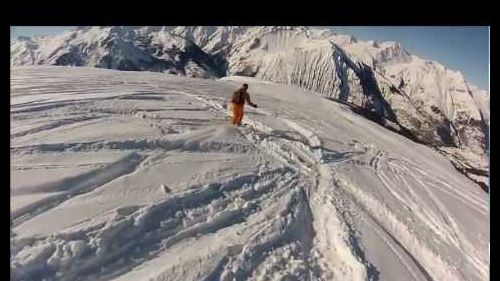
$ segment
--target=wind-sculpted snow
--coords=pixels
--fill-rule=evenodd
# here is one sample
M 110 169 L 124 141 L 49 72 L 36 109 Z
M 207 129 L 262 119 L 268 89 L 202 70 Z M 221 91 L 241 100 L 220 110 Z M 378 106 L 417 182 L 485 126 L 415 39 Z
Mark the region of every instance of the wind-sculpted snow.
M 297 87 L 282 85 L 252 78 L 230 77 L 215 81 L 143 72 L 124 72 L 91 68 L 53 67 L 38 66 L 14 68 L 11 74 L 11 280 L 357 280 L 486 280 L 489 275 L 488 201 L 487 194 L 476 188 L 475 183 L 457 171 L 445 157 L 429 147 L 415 143 L 352 112 L 348 107 Z M 244 127 L 230 126 L 224 103 L 242 82 L 249 83 L 252 98 L 259 108 L 245 108 Z

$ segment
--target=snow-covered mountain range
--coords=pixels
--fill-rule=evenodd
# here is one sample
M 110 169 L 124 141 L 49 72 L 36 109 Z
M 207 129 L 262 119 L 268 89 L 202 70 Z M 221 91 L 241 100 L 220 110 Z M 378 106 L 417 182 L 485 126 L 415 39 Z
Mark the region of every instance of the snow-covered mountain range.
M 468 83 L 461 72 L 451 70 L 436 62 L 425 60 L 411 54 L 398 42 L 357 41 L 353 36 L 336 34 L 332 31 L 301 27 L 172 27 L 84 27 L 52 37 L 22 38 L 11 42 L 11 65 L 58 65 L 89 66 L 134 71 L 151 71 L 203 78 L 219 78 L 232 75 L 249 76 L 278 83 L 294 85 L 319 93 L 327 98 L 350 104 L 353 109 L 390 128 L 415 140 L 432 146 L 450 158 L 456 167 L 483 187 L 487 189 L 488 163 L 489 98 L 489 93 Z

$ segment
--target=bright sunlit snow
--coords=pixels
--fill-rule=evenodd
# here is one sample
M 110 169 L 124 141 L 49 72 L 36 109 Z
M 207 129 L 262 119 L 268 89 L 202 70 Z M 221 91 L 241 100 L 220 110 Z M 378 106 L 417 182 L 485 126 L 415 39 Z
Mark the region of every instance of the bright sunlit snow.
M 356 114 L 347 107 L 300 88 L 272 83 L 254 78 L 230 76 L 219 80 L 188 78 L 149 72 L 126 72 L 86 67 L 33 66 L 11 68 L 11 272 L 14 280 L 376 280 L 487 280 L 489 259 L 488 195 L 471 180 L 456 170 L 447 158 L 433 149 L 414 142 Z M 227 109 L 223 106 L 233 91 L 244 82 L 248 83 L 252 101 L 260 106 L 256 109 L 247 106 L 242 128 L 229 125 Z

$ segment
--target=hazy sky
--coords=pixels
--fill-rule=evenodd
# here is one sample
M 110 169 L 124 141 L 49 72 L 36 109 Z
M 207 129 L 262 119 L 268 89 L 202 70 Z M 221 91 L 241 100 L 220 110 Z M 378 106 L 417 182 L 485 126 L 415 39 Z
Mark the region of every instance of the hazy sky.
M 488 27 L 436 27 L 416 26 L 408 27 L 386 26 L 370 27 L 352 26 L 350 27 L 331 27 L 335 32 L 350 34 L 361 40 L 390 41 L 397 41 L 403 44 L 408 51 L 423 58 L 438 61 L 448 68 L 462 72 L 470 83 L 488 89 L 489 45 L 489 31 Z M 11 39 L 21 36 L 31 36 L 52 35 L 57 34 L 75 27 L 69 26 L 53 27 L 41 26 L 36 27 L 11 27 Z
M 10 38 L 13 39 L 18 37 L 19 36 L 25 36 L 29 37 L 36 36 L 40 36 L 53 35 L 72 29 L 76 27 L 72 26 L 38 26 L 34 27 L 26 26 L 13 26 L 10 30 Z

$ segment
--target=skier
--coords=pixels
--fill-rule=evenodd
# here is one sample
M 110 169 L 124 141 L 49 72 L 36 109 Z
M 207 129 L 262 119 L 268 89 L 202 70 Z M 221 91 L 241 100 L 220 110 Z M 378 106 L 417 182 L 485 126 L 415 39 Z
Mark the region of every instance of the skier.
M 251 102 L 250 99 L 249 93 L 247 92 L 248 86 L 249 85 L 245 83 L 243 86 L 233 93 L 232 100 L 231 100 L 233 108 L 233 117 L 232 121 L 233 125 L 241 126 L 241 122 L 243 117 L 244 111 L 244 106 L 245 102 L 251 106 L 257 109 L 257 105 Z

